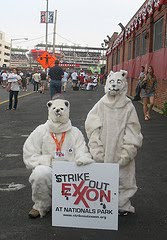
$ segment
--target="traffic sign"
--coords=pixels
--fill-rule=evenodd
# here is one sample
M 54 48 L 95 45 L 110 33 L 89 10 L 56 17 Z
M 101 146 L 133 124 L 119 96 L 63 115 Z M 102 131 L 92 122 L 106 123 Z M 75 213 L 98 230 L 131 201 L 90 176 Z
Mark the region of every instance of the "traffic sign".
M 50 68 L 50 67 L 54 66 L 54 63 L 56 59 L 57 58 L 46 51 L 42 54 L 42 55 L 37 58 L 37 60 L 42 66 L 42 67 L 46 69 L 46 68 Z

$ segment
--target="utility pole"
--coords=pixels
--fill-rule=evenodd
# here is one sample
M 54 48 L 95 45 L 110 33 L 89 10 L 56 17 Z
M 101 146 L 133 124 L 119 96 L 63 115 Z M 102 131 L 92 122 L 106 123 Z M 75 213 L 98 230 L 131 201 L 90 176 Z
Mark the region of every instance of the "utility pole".
M 55 10 L 55 17 L 54 24 L 53 37 L 53 55 L 55 55 L 55 49 L 56 35 L 56 29 L 57 15 L 57 10 Z
M 48 49 L 48 0 L 46 0 L 46 40 L 45 51 L 49 50 Z

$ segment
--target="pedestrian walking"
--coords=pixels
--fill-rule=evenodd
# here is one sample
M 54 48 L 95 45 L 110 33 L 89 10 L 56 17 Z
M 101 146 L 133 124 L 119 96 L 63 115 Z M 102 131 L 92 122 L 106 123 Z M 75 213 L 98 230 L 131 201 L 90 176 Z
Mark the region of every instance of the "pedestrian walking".
M 8 79 L 8 83 L 9 99 L 9 108 L 8 106 L 7 110 L 11 110 L 11 109 L 15 110 L 17 109 L 18 99 L 18 94 L 20 90 L 21 81 L 21 77 L 18 74 L 16 69 L 13 69 L 11 73 L 9 74 Z M 14 98 L 14 106 L 13 103 L 13 96 Z
M 40 75 L 37 70 L 34 75 L 33 73 L 33 77 L 32 75 L 34 82 L 34 91 L 37 92 L 38 92 L 40 81 L 41 80 Z
M 73 88 L 77 87 L 78 81 L 78 75 L 76 71 L 74 69 L 74 71 L 71 75 L 72 80 Z
M 135 101 L 139 101 L 141 99 L 140 95 L 141 91 L 141 83 L 143 80 L 145 76 L 145 67 L 143 66 L 141 66 L 141 71 L 138 78 L 138 83 L 136 89 L 136 94 L 133 100 Z
M 143 100 L 143 107 L 144 117 L 146 121 L 151 119 L 150 114 L 150 113 L 154 105 L 155 97 L 155 92 L 157 85 L 157 83 L 156 78 L 154 74 L 154 70 L 152 66 L 149 66 L 147 71 L 146 75 L 141 83 L 141 88 L 142 88 L 141 92 L 141 96 Z M 148 106 L 149 103 L 149 108 Z
M 66 92 L 66 88 L 68 79 L 68 74 L 65 70 L 64 72 L 64 75 L 62 79 L 62 91 L 65 92 Z
M 63 75 L 64 77 L 64 72 L 62 68 L 59 66 L 59 62 L 57 59 L 55 62 L 55 66 L 51 68 L 50 69 L 48 75 L 50 78 L 51 79 L 50 84 L 50 90 L 51 100 L 56 93 L 61 93 L 61 84 L 62 86 L 61 82 Z
M 2 87 L 5 88 L 6 88 L 7 84 L 7 78 L 8 76 L 6 71 L 4 70 L 2 73 Z
M 40 74 L 41 84 L 41 93 L 43 93 L 44 94 L 47 81 L 47 76 L 45 72 L 46 71 L 42 71 Z
M 27 91 L 27 82 L 26 75 L 24 72 L 23 75 L 21 77 L 22 87 L 22 91 Z

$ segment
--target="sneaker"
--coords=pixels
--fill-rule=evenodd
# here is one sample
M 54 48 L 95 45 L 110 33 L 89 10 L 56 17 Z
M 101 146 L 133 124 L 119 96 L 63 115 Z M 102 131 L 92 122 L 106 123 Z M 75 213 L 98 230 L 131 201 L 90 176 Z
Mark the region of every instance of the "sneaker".
M 16 108 L 12 108 L 12 110 L 16 110 Z
M 127 216 L 129 212 L 128 211 L 120 210 L 118 212 L 119 217 L 120 216 Z
M 30 218 L 35 218 L 40 217 L 40 215 L 39 211 L 32 208 L 30 212 L 28 214 Z
M 11 108 L 6 108 L 6 110 L 11 110 Z

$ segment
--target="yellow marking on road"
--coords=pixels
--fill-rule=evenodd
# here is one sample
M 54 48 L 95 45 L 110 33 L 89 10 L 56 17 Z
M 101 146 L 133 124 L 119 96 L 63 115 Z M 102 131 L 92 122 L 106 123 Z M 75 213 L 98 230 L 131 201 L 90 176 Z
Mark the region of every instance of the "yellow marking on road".
M 35 92 L 29 92 L 31 93 L 27 93 L 23 95 L 18 96 L 18 98 L 20 98 L 33 94 Z M 0 102 L 0 106 L 1 105 L 5 103 L 9 102 L 9 100 L 5 100 L 5 101 Z

